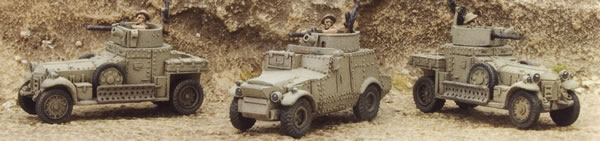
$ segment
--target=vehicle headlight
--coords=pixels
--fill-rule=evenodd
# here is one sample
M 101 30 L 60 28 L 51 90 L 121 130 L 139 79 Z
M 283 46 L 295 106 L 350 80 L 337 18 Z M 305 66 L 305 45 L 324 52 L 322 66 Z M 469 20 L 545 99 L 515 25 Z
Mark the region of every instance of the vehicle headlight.
M 533 79 L 532 77 L 534 83 L 539 83 L 541 81 L 541 77 L 540 74 L 537 73 L 533 75 Z
M 235 96 L 240 97 L 242 97 L 242 93 L 240 88 L 236 88 L 235 95 Z
M 570 73 L 568 71 L 564 70 L 563 70 L 559 72 L 559 77 L 563 80 L 568 80 L 570 76 Z
M 270 100 L 275 103 L 279 102 L 280 100 L 281 102 L 282 96 L 281 92 L 273 92 L 270 97 Z
M 239 80 L 235 81 L 236 86 L 240 87 L 243 82 L 242 80 Z
M 526 83 L 533 83 L 533 77 L 532 79 L 531 75 L 528 74 L 522 77 L 522 81 Z
M 50 71 L 46 70 L 47 79 L 48 78 L 54 79 L 58 77 L 58 74 L 54 71 Z
M 33 72 L 37 64 L 38 63 L 32 62 L 30 62 L 28 68 L 29 66 L 29 71 L 32 72 Z

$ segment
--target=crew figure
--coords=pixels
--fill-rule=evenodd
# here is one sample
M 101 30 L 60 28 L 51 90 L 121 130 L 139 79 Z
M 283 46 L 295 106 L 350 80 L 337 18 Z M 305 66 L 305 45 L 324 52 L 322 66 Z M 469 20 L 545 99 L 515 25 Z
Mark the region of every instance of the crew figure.
M 148 29 L 149 27 L 147 23 L 147 22 L 151 17 L 147 11 L 145 10 L 139 10 L 141 11 L 137 11 L 135 17 L 134 24 L 133 24 L 130 26 L 134 29 Z

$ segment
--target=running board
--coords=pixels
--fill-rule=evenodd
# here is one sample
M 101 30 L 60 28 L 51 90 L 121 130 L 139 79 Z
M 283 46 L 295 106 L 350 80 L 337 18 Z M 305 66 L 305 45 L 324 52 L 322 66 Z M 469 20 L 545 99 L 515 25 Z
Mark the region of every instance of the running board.
M 136 102 L 156 100 L 156 94 L 157 86 L 154 84 L 131 84 L 129 85 L 113 85 L 99 86 L 97 89 L 97 98 L 98 104 L 115 103 Z
M 489 100 L 490 94 L 489 88 L 486 87 L 481 85 L 477 85 L 457 82 L 449 81 L 444 81 L 442 82 L 444 90 L 444 93 L 439 96 L 441 98 L 445 99 L 449 99 L 461 102 L 482 105 L 484 105 L 488 103 L 490 99 Z

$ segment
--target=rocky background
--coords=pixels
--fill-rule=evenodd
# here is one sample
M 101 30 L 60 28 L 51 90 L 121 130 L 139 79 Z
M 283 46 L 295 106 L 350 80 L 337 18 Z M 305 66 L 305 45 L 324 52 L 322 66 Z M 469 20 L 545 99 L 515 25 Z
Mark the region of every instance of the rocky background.
M 3 60 L 0 75 L 0 136 L 27 139 L 35 137 L 107 139 L 128 139 L 132 133 L 135 139 L 195 139 L 200 138 L 233 140 L 246 137 L 262 139 L 291 139 L 278 134 L 278 123 L 261 123 L 247 133 L 240 133 L 228 124 L 227 110 L 231 98 L 225 94 L 234 80 L 251 78 L 261 73 L 262 53 L 268 50 L 283 50 L 287 44 L 296 42 L 287 37 L 287 33 L 317 27 L 320 18 L 326 14 L 334 14 L 343 22 L 343 13 L 352 9 L 352 0 L 301 0 L 279 1 L 257 0 L 171 0 L 171 21 L 166 41 L 177 49 L 210 60 L 210 72 L 204 75 L 202 82 L 206 96 L 205 103 L 196 115 L 176 116 L 149 103 L 76 107 L 74 111 L 74 121 L 63 125 L 48 125 L 40 123 L 36 116 L 29 116 L 15 105 L 17 90 L 24 81 L 25 63 L 32 61 L 56 61 L 73 59 L 83 54 L 101 51 L 108 36 L 108 32 L 84 30 L 86 25 L 103 25 L 132 20 L 136 10 L 145 9 L 153 15 L 152 23 L 160 23 L 160 10 L 163 6 L 162 0 L 67 0 L 61 1 L 5 0 L 0 3 L 0 60 Z M 447 7 L 445 0 L 362 0 L 357 29 L 361 31 L 361 47 L 376 49 L 382 70 L 393 75 L 395 89 L 385 99 L 378 117 L 374 122 L 354 122 L 351 112 L 345 111 L 319 118 L 313 123 L 314 130 L 305 137 L 312 140 L 323 138 L 381 140 L 420 137 L 424 139 L 441 139 L 446 136 L 456 140 L 469 139 L 488 139 L 490 135 L 508 140 L 525 138 L 558 140 L 565 139 L 575 139 L 593 140 L 600 135 L 600 123 L 594 119 L 600 116 L 596 102 L 600 102 L 599 76 L 600 58 L 600 27 L 600 3 L 596 0 L 458 0 L 457 4 L 465 6 L 479 16 L 472 25 L 481 25 L 514 27 L 524 36 L 523 40 L 511 41 L 516 56 L 524 60 L 530 60 L 549 68 L 565 68 L 575 73 L 575 78 L 583 85 L 578 91 L 582 100 L 582 114 L 579 121 L 569 127 L 555 127 L 547 114 L 543 114 L 539 124 L 531 131 L 516 130 L 509 122 L 506 111 L 478 107 L 473 111 L 459 111 L 451 101 L 441 113 L 429 114 L 420 113 L 414 106 L 411 89 L 418 71 L 406 65 L 408 55 L 415 53 L 436 53 L 441 45 L 450 40 L 449 32 L 452 16 Z M 132 125 L 136 125 L 135 130 L 126 130 Z M 34 136 L 26 136 L 34 131 Z

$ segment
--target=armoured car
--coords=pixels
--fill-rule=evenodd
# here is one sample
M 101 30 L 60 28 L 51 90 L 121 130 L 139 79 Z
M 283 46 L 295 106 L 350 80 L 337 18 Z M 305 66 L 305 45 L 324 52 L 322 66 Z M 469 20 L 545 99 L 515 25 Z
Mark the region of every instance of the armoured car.
M 149 29 L 133 29 L 129 27 L 132 23 L 113 24 L 113 25 L 104 29 L 110 29 L 110 41 L 105 43 L 105 49 L 96 55 L 85 55 L 76 60 L 40 63 L 33 62 L 29 64 L 29 69 L 26 73 L 26 81 L 20 89 L 18 95 L 18 103 L 25 112 L 33 115 L 37 114 L 42 121 L 49 123 L 61 123 L 68 122 L 74 105 L 88 105 L 122 103 L 141 102 L 150 101 L 160 106 L 170 106 L 175 111 L 182 114 L 192 114 L 201 106 L 204 96 L 199 80 L 202 73 L 207 71 L 208 60 L 174 50 L 169 44 L 163 43 L 163 26 L 158 24 L 148 24 Z
M 242 131 L 246 131 L 254 125 L 256 120 L 273 121 L 279 120 L 282 130 L 287 134 L 294 137 L 302 137 L 310 127 L 311 122 L 314 117 L 346 109 L 352 107 L 355 115 L 359 120 L 372 120 L 377 115 L 380 101 L 391 88 L 391 76 L 380 73 L 374 50 L 359 48 L 359 32 L 354 33 L 336 33 L 332 34 L 320 33 L 307 34 L 302 38 L 304 42 L 299 45 L 288 45 L 286 51 L 269 51 L 264 54 L 264 70 L 259 77 L 250 79 L 245 82 L 239 81 L 228 91 L 234 98 L 230 106 L 230 120 L 234 127 Z
M 577 120 L 580 108 L 579 100 L 574 90 L 580 85 L 572 78 L 572 74 L 565 70 L 557 73 L 548 68 L 542 67 L 527 61 L 519 60 L 513 56 L 512 47 L 506 44 L 509 39 L 520 39 L 519 35 L 511 28 L 463 25 L 477 16 L 473 14 L 466 14 L 464 7 L 456 7 L 455 12 L 455 19 L 451 30 L 452 42 L 442 46 L 441 54 L 411 54 L 409 64 L 423 70 L 423 75 L 416 82 L 413 88 L 414 101 L 418 109 L 426 113 L 438 111 L 442 108 L 446 100 L 452 100 L 462 109 L 470 109 L 479 105 L 508 110 L 510 121 L 519 128 L 523 129 L 528 128 L 535 124 L 542 112 L 550 112 L 550 117 L 559 126 L 569 126 Z

